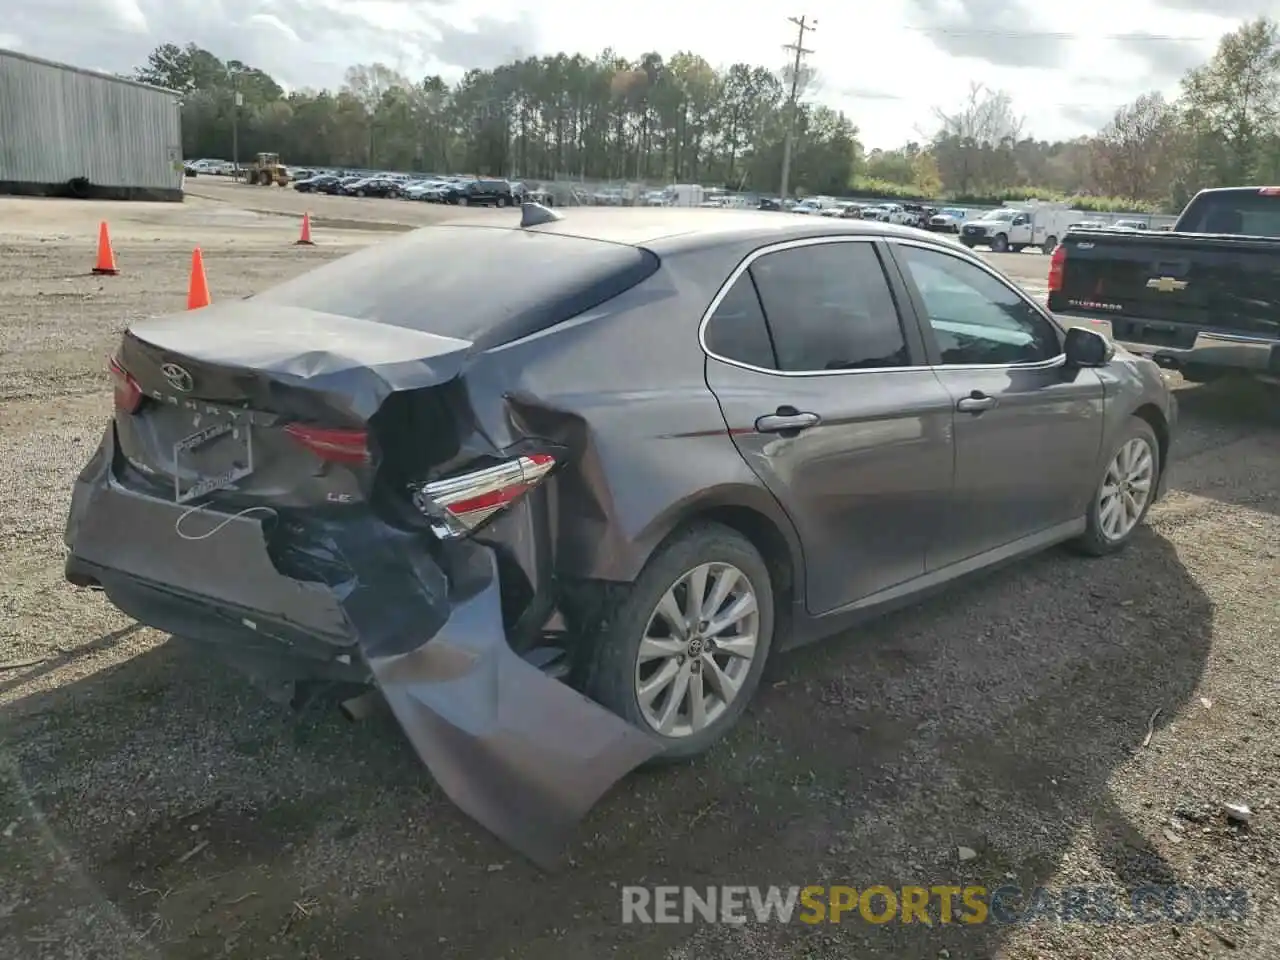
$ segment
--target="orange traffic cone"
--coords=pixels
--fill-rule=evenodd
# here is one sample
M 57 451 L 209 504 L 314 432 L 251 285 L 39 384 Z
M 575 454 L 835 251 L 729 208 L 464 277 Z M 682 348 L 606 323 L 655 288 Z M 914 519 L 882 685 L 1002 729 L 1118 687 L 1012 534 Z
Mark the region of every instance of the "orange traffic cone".
M 193 251 L 187 302 L 187 310 L 193 310 L 205 307 L 212 303 L 200 248 L 196 247 Z
M 117 275 L 119 272 L 117 268 L 113 250 L 111 246 L 107 222 L 103 220 L 100 224 L 96 263 L 92 270 L 93 275 Z
M 300 238 L 296 241 L 296 245 L 315 245 L 311 237 L 311 224 L 309 212 L 304 212 L 304 216 L 302 222 Z

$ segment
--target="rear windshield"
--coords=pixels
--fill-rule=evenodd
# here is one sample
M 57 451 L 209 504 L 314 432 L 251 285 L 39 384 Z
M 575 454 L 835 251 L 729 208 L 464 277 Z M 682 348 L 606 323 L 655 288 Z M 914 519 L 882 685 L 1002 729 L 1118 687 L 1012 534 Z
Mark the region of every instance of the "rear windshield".
M 434 226 L 364 249 L 258 294 L 254 299 L 394 325 L 471 341 L 483 349 L 519 339 L 569 319 L 616 296 L 647 278 L 658 269 L 659 259 L 651 252 L 632 246 L 527 230 L 471 226 Z
M 1243 235 L 1280 238 L 1280 195 L 1262 194 L 1256 189 L 1205 192 L 1194 197 L 1174 227 L 1179 232 Z

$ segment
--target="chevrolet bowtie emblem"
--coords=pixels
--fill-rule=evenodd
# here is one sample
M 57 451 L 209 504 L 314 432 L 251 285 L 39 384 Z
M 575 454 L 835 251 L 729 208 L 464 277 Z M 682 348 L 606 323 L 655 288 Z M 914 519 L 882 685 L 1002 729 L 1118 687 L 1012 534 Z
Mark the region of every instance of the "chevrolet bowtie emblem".
M 1161 292 L 1171 292 L 1184 290 L 1188 286 L 1188 282 L 1167 276 L 1157 277 L 1147 280 L 1146 287 Z

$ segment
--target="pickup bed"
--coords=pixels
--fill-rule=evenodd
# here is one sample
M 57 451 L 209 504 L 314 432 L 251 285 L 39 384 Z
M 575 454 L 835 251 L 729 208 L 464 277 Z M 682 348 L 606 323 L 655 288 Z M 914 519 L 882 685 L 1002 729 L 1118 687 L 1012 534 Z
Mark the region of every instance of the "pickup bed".
M 1190 381 L 1206 381 L 1230 373 L 1247 374 L 1280 386 L 1280 187 L 1206 189 L 1195 196 L 1169 232 L 1096 229 L 1069 231 L 1055 251 L 1050 266 L 1048 307 L 1061 318 L 1092 321 L 1131 351 L 1152 357 L 1162 367 L 1178 370 Z

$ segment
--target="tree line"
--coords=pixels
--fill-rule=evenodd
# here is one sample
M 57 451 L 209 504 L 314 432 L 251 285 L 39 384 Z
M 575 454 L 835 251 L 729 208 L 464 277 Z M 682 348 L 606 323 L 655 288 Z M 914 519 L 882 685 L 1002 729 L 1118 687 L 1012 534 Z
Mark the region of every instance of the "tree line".
M 1030 137 L 1007 92 L 975 84 L 955 111 L 934 110 L 931 136 L 892 150 L 863 150 L 853 118 L 804 98 L 813 75 L 795 77 L 800 97 L 791 103 L 792 76 L 743 62 L 719 70 L 695 53 L 648 54 L 632 62 L 608 50 L 596 57 L 565 54 L 526 58 L 489 70 L 471 69 L 455 85 L 433 75 L 415 81 L 380 63 L 351 66 L 340 89 L 286 91 L 267 72 L 235 60 L 225 61 L 193 44 L 159 46 L 133 76 L 181 92 L 185 156 L 231 158 L 235 138 L 241 159 L 261 151 L 278 152 L 287 165 L 471 173 L 529 179 L 636 180 L 654 183 L 691 182 L 768 192 L 778 188 L 787 128 L 795 124 L 791 183 L 798 193 L 944 198 L 970 202 L 1030 197 L 1069 198 L 1083 208 L 1176 210 L 1200 187 L 1280 181 L 1280 28 L 1264 16 L 1224 36 L 1211 60 L 1187 73 L 1176 100 L 1152 92 L 1117 110 L 1111 121 L 1094 135 L 1054 143 Z

